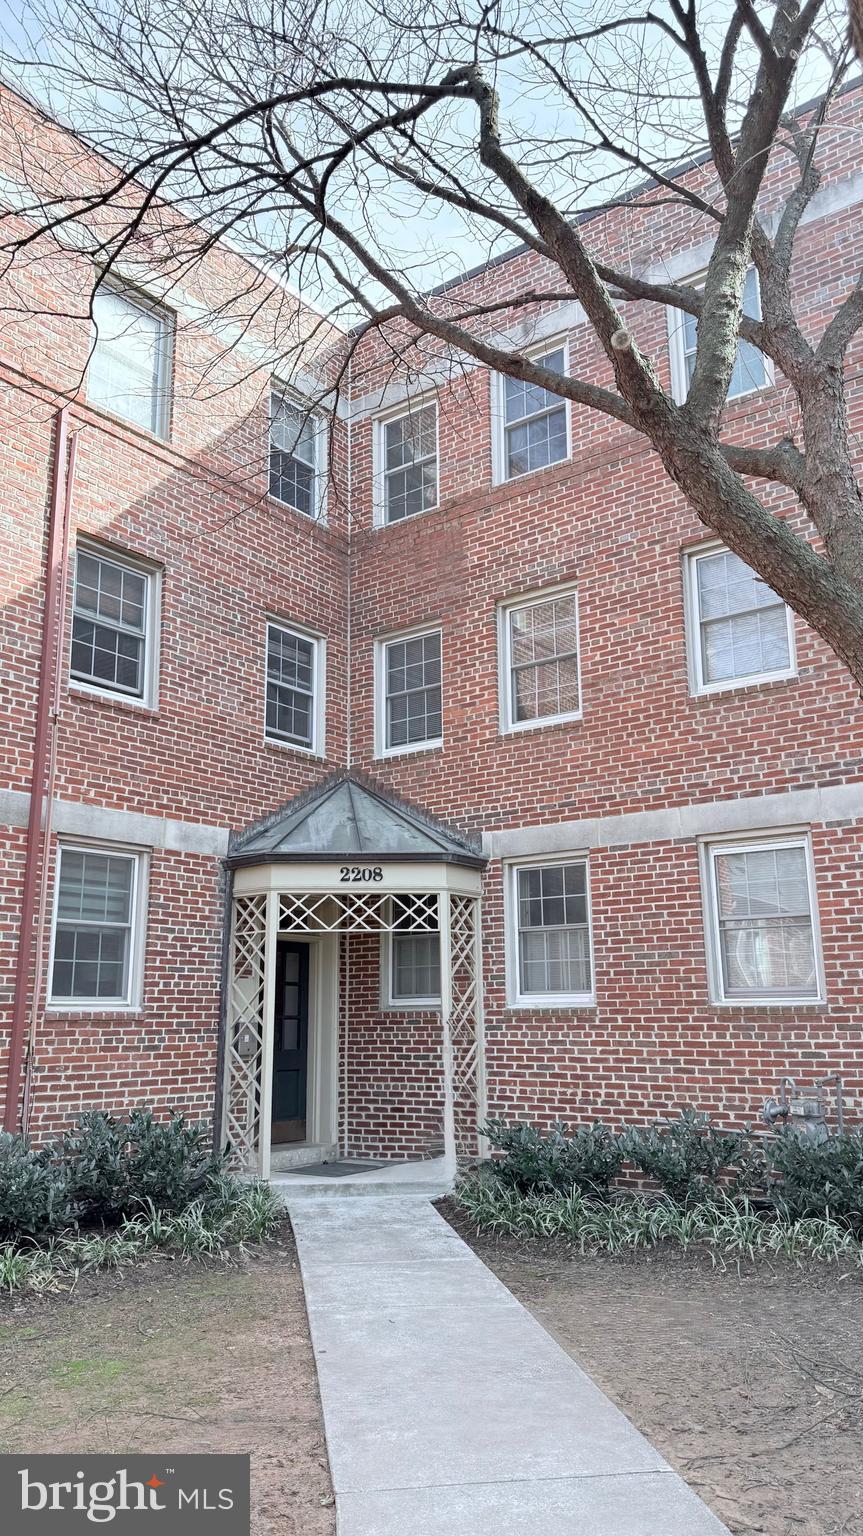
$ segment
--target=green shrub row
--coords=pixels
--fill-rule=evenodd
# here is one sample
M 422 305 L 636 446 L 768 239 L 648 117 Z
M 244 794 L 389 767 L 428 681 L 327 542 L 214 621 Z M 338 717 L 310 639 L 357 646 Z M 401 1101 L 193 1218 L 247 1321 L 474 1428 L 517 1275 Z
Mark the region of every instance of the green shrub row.
M 150 1199 L 136 1215 L 124 1218 L 114 1230 L 84 1232 L 48 1237 L 40 1242 L 26 1239 L 0 1245 L 0 1291 L 50 1292 L 72 1287 L 82 1273 L 99 1269 L 119 1270 L 160 1250 L 185 1259 L 223 1255 L 248 1243 L 258 1243 L 271 1236 L 285 1213 L 277 1196 L 268 1185 L 253 1182 L 243 1183 L 215 1174 L 200 1195 L 177 1213 L 158 1208 Z
M 77 1226 L 115 1225 L 151 1205 L 157 1211 L 178 1214 L 204 1192 L 223 1169 L 223 1159 L 212 1151 L 210 1129 L 174 1113 L 166 1120 L 157 1120 L 150 1109 L 137 1109 L 124 1120 L 96 1110 L 82 1115 L 72 1129 L 51 1145 L 34 1150 L 25 1136 L 0 1133 L 0 1240 L 13 1240 L 22 1236 L 43 1237 Z
M 662 1243 L 673 1243 L 685 1250 L 698 1246 L 707 1247 L 715 1261 L 780 1257 L 801 1264 L 807 1261 L 844 1262 L 863 1267 L 863 1245 L 849 1226 L 826 1217 L 810 1217 L 792 1221 L 754 1209 L 748 1199 L 721 1194 L 711 1201 L 685 1207 L 664 1194 L 651 1201 L 630 1193 L 612 1201 L 590 1198 L 574 1187 L 567 1191 L 524 1193 L 501 1182 L 487 1171 L 459 1182 L 455 1198 L 479 1230 L 521 1239 L 560 1238 L 575 1244 L 582 1253 L 603 1252 L 616 1254 L 654 1248 Z
M 752 1204 L 768 1204 L 786 1221 L 829 1217 L 854 1229 L 863 1229 L 863 1132 L 854 1130 L 818 1141 L 785 1130 L 769 1135 L 721 1131 L 704 1115 L 688 1108 L 676 1119 L 618 1132 L 599 1121 L 572 1131 L 560 1123 L 544 1134 L 534 1126 L 489 1119 L 484 1129 L 493 1148 L 500 1154 L 490 1166 L 498 1185 L 522 1194 L 580 1193 L 596 1200 L 609 1200 L 613 1185 L 627 1165 L 647 1176 L 675 1204 L 685 1207 L 715 1201 L 719 1195 L 744 1196 Z

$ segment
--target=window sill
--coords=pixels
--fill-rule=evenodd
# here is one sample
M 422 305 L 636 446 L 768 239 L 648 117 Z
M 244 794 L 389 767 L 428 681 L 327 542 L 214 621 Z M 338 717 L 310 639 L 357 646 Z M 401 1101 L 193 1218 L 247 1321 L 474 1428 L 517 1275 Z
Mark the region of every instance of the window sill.
M 314 747 L 307 747 L 297 744 L 265 736 L 262 741 L 265 748 L 270 748 L 285 752 L 298 753 L 305 757 L 321 761 L 325 761 L 325 753 Z
M 549 472 L 559 470 L 573 463 L 571 450 L 564 458 L 535 468 L 526 470 L 517 475 L 509 476 L 502 475 L 493 477 L 492 483 L 494 490 L 500 490 L 513 485 L 517 485 L 533 477 Z
M 796 669 L 779 673 L 765 674 L 747 678 L 737 678 L 724 682 L 690 689 L 690 697 L 694 700 L 706 700 L 738 693 L 749 692 L 754 689 L 763 689 L 779 684 L 799 681 L 799 673 Z
M 527 1012 L 545 1015 L 553 1015 L 560 1012 L 572 1013 L 577 1012 L 591 1013 L 596 1011 L 598 1004 L 596 998 L 574 998 L 563 996 L 557 999 L 544 998 L 530 1001 L 520 1000 L 507 1002 L 504 1012 L 521 1015 Z
M 271 491 L 267 491 L 267 500 L 276 508 L 289 511 L 302 520 L 302 524 L 325 528 L 329 527 L 325 510 L 321 509 L 316 513 L 307 513 L 274 495 Z
M 755 1009 L 760 1010 L 782 1011 L 806 1009 L 821 1013 L 828 1005 L 826 997 L 814 998 L 810 997 L 804 998 L 773 998 L 769 999 L 761 997 L 724 999 L 714 998 L 710 999 L 710 1007 L 724 1011 L 735 1009 L 744 1012 Z
M 381 750 L 375 754 L 375 761 L 386 761 L 390 759 L 414 755 L 425 752 L 441 751 L 445 742 L 441 739 Z
M 441 510 L 441 503 L 437 502 L 432 506 L 422 509 L 416 513 L 408 514 L 398 519 L 388 520 L 380 510 L 373 512 L 373 529 L 380 532 L 411 524 L 417 519 Z
M 125 1020 L 145 1017 L 144 1007 L 139 1003 L 132 1004 L 112 1003 L 96 1003 L 83 1000 L 79 1002 L 62 1003 L 53 1001 L 48 1003 L 45 1009 L 46 1017 L 54 1016 L 59 1017 L 81 1016 L 94 1017 L 121 1017 Z
M 136 699 L 127 695 L 114 693 L 108 690 L 89 686 L 77 680 L 68 682 L 68 694 L 79 699 L 93 702 L 104 707 L 119 708 L 134 714 L 158 718 L 160 713 L 158 704 L 152 703 L 145 699 Z
M 503 739 L 515 738 L 544 730 L 551 730 L 564 728 L 583 723 L 584 717 L 583 710 L 573 714 L 541 718 L 516 724 L 509 724 L 500 728 L 498 734 Z

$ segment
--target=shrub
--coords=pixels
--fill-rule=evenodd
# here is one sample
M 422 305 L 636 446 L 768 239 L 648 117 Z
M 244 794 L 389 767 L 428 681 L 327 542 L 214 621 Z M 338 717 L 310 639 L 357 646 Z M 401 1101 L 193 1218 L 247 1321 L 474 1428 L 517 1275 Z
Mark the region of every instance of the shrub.
M 619 1173 L 624 1161 L 620 1138 L 600 1121 L 580 1127 L 571 1135 L 564 1124 L 556 1123 L 546 1136 L 535 1127 L 524 1123 L 509 1125 L 499 1118 L 486 1121 L 484 1132 L 494 1148 L 506 1154 L 493 1164 L 493 1172 L 500 1182 L 519 1191 L 566 1191 L 574 1188 L 597 1195 L 607 1195 L 609 1186 Z
M 676 1202 L 683 1204 L 706 1200 L 715 1196 L 721 1175 L 735 1173 L 738 1187 L 750 1162 L 751 1142 L 747 1133 L 717 1131 L 707 1116 L 687 1107 L 677 1119 L 654 1126 L 631 1130 L 621 1138 L 626 1156 L 642 1171 L 650 1177 Z
M 202 1191 L 207 1182 L 222 1166 L 222 1158 L 211 1151 L 209 1127 L 188 1122 L 184 1116 L 172 1113 L 167 1121 L 157 1121 L 150 1109 L 138 1109 L 125 1122 L 102 1111 L 85 1112 L 51 1152 L 64 1172 L 72 1199 L 82 1221 L 114 1223 L 140 1209 L 147 1201 L 160 1210 L 179 1212 Z
M 66 1172 L 52 1163 L 46 1151 L 33 1151 L 26 1137 L 0 1131 L 0 1239 L 24 1234 L 38 1236 L 57 1231 L 71 1223 L 74 1215 Z
M 763 1141 L 761 1151 L 770 1196 L 777 1211 L 790 1221 L 813 1217 L 830 1218 L 844 1222 L 856 1230 L 863 1228 L 863 1132 L 858 1131 L 831 1136 L 820 1142 L 787 1131 Z

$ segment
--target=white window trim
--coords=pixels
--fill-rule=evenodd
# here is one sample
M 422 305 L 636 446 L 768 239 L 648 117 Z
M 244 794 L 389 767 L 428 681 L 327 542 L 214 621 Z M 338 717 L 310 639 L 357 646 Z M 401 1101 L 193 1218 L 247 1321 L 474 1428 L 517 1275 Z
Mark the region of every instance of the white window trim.
M 380 936 L 380 1004 L 382 1011 L 402 1013 L 440 1010 L 442 1000 L 440 994 L 436 996 L 403 998 L 394 996 L 393 985 L 394 933 L 385 930 Z M 412 932 L 405 930 L 404 937 L 429 937 L 428 933 Z M 440 943 L 440 934 L 435 930 L 435 935 Z
M 701 620 L 697 581 L 697 564 L 700 559 L 726 551 L 728 547 L 718 540 L 711 540 L 706 543 L 683 551 L 683 576 L 688 668 L 690 693 L 695 697 L 724 693 L 757 686 L 770 682 L 792 679 L 798 676 L 794 614 L 788 603 L 784 604 L 787 630 L 789 663 L 787 667 L 711 681 L 704 678 L 701 639 Z
M 780 834 L 757 833 L 743 839 L 739 836 L 711 837 L 699 840 L 699 850 L 709 995 L 712 1005 L 741 1009 L 752 1008 L 823 1007 L 827 1000 L 811 834 L 808 830 L 791 828 Z M 727 996 L 723 986 L 715 863 L 717 856 L 738 852 L 745 853 L 759 851 L 765 847 L 776 848 L 803 847 L 805 851 L 809 902 L 816 967 L 817 993 L 802 996 L 752 993 Z
M 139 1013 L 143 1005 L 143 983 L 147 928 L 147 905 L 149 877 L 149 849 L 107 842 L 64 837 L 58 840 L 54 876 L 46 1007 L 50 1012 L 68 1014 Z M 127 997 L 121 1000 L 53 998 L 53 975 L 59 901 L 61 852 L 66 848 L 86 852 L 104 853 L 116 857 L 128 858 L 135 866 L 132 881 L 132 908 L 129 927 L 130 945 Z
M 267 430 L 267 490 L 269 498 L 278 505 L 288 507 L 306 522 L 327 525 L 327 467 L 329 435 L 328 419 L 323 412 L 311 408 L 308 401 L 288 386 L 277 379 L 271 379 L 267 399 L 268 407 Z M 315 458 L 313 488 L 313 512 L 311 516 L 290 502 L 274 494 L 270 489 L 270 468 L 272 396 L 277 396 L 307 414 L 313 426 Z
M 565 412 L 566 434 L 566 455 L 553 464 L 541 466 L 512 476 L 506 475 L 504 375 L 493 371 L 490 375 L 492 443 L 492 479 L 495 486 L 517 483 L 537 474 L 553 470 L 570 461 L 572 456 L 571 402 L 564 397 L 560 397 Z M 568 333 L 550 337 L 523 350 L 523 355 L 532 361 L 561 348 L 564 352 L 564 375 L 568 375 L 570 368 L 570 352 Z
M 560 1009 L 590 1008 L 596 1006 L 596 983 L 593 935 L 590 859 L 586 850 L 569 850 L 551 855 L 526 857 L 503 861 L 506 996 L 508 1008 L 541 1011 Z M 519 963 L 517 874 L 520 869 L 559 865 L 582 862 L 586 865 L 586 889 L 588 949 L 593 988 L 587 993 L 521 993 Z
M 320 634 L 292 621 L 268 615 L 264 628 L 263 667 L 263 739 L 266 746 L 324 759 L 326 753 L 326 638 Z M 312 742 L 311 746 L 290 742 L 268 732 L 267 725 L 267 696 L 269 632 L 272 628 L 313 643 L 313 657 Z
M 581 659 L 580 610 L 577 583 L 568 583 L 532 592 L 528 595 L 506 600 L 498 605 L 497 616 L 498 642 L 499 722 L 501 734 L 513 734 L 583 719 L 583 705 Z M 574 595 L 576 603 L 576 632 L 579 709 L 523 721 L 513 719 L 511 677 L 512 664 L 510 615 L 517 610 L 528 608 L 568 595 Z
M 672 397 L 679 406 L 685 403 L 689 388 L 687 377 L 684 343 L 684 321 L 683 312 L 669 305 L 666 312 L 668 332 L 672 393 Z M 775 370 L 771 359 L 758 348 L 764 364 L 764 382 L 759 385 L 754 384 L 729 398 L 725 403 L 729 406 L 772 387 L 775 381 Z M 676 279 L 677 285 L 698 288 L 703 285 L 706 274 L 706 267 L 698 272 Z M 758 295 L 759 315 L 761 310 L 760 281 L 757 270 L 753 267 Z
M 130 708 L 152 712 L 158 709 L 161 636 L 162 568 L 128 551 L 116 549 L 89 536 L 81 535 L 76 542 L 69 607 L 69 655 L 65 671 L 69 691 L 121 703 Z M 77 553 L 78 549 L 121 566 L 125 566 L 147 578 L 147 604 L 144 635 L 144 685 L 141 696 L 73 676 L 71 670 L 71 638 L 74 619 L 74 593 L 77 576 Z
M 441 505 L 440 418 L 439 401 L 436 393 L 426 393 L 402 402 L 391 409 L 372 418 L 372 476 L 373 526 L 377 528 L 400 526 L 437 509 Z M 386 426 L 433 406 L 435 414 L 436 499 L 433 505 L 418 512 L 390 522 L 386 517 L 385 451 L 384 444 Z
M 160 339 L 155 384 L 156 394 L 156 425 L 152 428 L 146 427 L 101 402 L 86 401 L 91 409 L 105 413 L 131 430 L 143 433 L 160 441 L 170 442 L 173 410 L 173 389 L 175 318 L 173 311 L 131 283 L 114 277 L 99 283 L 98 290 L 110 291 L 125 299 L 132 305 L 156 315 L 160 322 Z M 94 320 L 91 345 L 96 346 L 97 330 Z
M 375 758 L 380 759 L 439 749 L 445 744 L 443 726 L 439 737 L 392 747 L 386 746 L 386 649 L 391 643 L 404 641 L 436 633 L 441 637 L 441 713 L 443 722 L 444 682 L 444 660 L 443 627 L 440 623 L 432 623 L 405 630 L 397 631 L 375 638 L 374 647 L 375 735 Z

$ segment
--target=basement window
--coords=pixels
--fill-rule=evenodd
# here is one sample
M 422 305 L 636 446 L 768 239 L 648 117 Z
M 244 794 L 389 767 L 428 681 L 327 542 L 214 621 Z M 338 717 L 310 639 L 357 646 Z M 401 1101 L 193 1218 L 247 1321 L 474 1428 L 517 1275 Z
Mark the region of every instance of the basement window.
M 63 1007 L 110 1009 L 135 1007 L 140 1000 L 140 978 L 143 947 L 145 857 L 138 852 L 61 843 L 53 915 L 50 975 L 50 1004 Z

